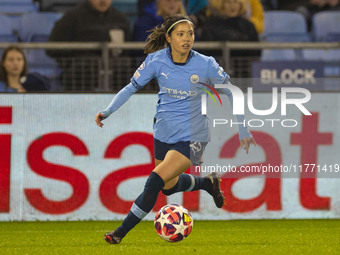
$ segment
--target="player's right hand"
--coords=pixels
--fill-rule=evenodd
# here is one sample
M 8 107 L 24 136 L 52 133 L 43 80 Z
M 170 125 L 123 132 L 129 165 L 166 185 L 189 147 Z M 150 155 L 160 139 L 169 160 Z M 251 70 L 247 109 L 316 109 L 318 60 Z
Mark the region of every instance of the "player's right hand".
M 104 124 L 101 122 L 103 120 L 104 116 L 104 114 L 102 113 L 97 113 L 95 120 L 97 125 L 100 127 L 103 127 Z

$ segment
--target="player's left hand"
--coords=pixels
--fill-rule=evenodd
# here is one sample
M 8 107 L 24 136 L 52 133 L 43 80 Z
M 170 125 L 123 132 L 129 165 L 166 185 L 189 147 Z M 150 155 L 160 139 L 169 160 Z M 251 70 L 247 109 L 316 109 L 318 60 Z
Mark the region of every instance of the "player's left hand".
M 249 148 L 252 143 L 255 147 L 256 145 L 256 143 L 254 138 L 252 137 L 248 137 L 243 139 L 240 142 L 240 147 L 244 149 L 244 151 L 245 149 L 247 154 L 248 154 Z

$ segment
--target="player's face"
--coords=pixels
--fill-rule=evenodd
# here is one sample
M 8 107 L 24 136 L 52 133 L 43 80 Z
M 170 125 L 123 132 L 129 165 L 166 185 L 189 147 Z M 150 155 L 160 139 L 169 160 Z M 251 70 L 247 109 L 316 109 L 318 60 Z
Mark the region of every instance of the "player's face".
M 163 16 L 171 16 L 176 14 L 179 13 L 180 8 L 181 6 L 182 0 L 160 0 L 158 4 L 158 7 Z
M 174 29 L 171 33 L 170 36 L 166 35 L 166 39 L 170 44 L 172 51 L 173 56 L 187 56 L 192 48 L 195 39 L 193 27 L 189 22 L 182 22 L 178 24 L 177 24 Z
M 112 4 L 112 0 L 89 0 L 89 1 L 93 7 L 95 9 L 100 12 L 105 12 L 109 9 Z
M 7 55 L 3 63 L 3 65 L 6 71 L 8 76 L 21 76 L 19 75 L 23 72 L 24 66 L 24 59 L 23 55 L 19 52 L 15 50 L 10 50 L 7 54 Z
M 241 9 L 241 2 L 240 4 L 239 0 L 224 0 L 223 11 L 223 13 L 227 16 L 231 18 L 239 16 Z

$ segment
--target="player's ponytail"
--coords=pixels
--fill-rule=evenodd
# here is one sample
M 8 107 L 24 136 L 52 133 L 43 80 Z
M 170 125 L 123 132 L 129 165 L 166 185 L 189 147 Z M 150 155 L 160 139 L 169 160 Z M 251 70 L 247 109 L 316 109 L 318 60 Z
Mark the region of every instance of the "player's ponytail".
M 192 23 L 191 19 L 188 16 L 180 14 L 176 14 L 166 19 L 163 24 L 149 31 L 153 32 L 148 36 L 148 37 L 146 41 L 147 43 L 145 47 L 144 48 L 144 53 L 147 54 L 155 52 L 169 46 L 169 44 L 166 39 L 165 35 L 168 34 L 169 36 L 174 29 L 176 24 L 176 22 L 183 20 L 187 20 L 191 23 Z
M 164 48 L 168 43 L 165 36 L 166 32 L 164 25 L 162 25 L 150 30 L 152 32 L 148 37 L 146 41 L 147 43 L 145 47 L 144 48 L 144 53 L 147 54 L 152 53 Z

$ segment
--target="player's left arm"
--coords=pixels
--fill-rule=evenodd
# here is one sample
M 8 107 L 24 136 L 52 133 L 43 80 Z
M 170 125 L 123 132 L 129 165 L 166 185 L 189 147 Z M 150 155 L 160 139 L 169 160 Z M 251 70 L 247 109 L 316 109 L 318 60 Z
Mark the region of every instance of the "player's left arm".
M 256 143 L 255 140 L 252 135 L 247 126 L 246 123 L 244 115 L 236 115 L 237 120 L 239 124 L 239 133 L 240 145 L 246 152 L 248 154 L 251 143 L 252 144 L 256 147 Z M 229 82 L 230 76 L 220 67 L 213 57 L 212 60 L 210 71 L 209 69 L 208 74 L 209 79 L 212 84 L 228 84 Z M 231 92 L 228 88 L 223 88 L 218 90 L 221 91 L 227 95 L 232 108 L 233 106 L 233 96 Z
M 246 152 L 248 155 L 250 145 L 252 144 L 255 146 L 256 146 L 256 142 L 248 128 L 248 127 L 246 124 L 245 118 L 244 115 L 236 115 L 236 116 L 238 123 L 242 123 L 244 124 L 239 124 L 239 131 L 240 147 L 243 148 Z M 227 95 L 230 103 L 233 108 L 233 96 L 231 92 L 228 88 L 224 88 L 219 90 L 221 91 Z

